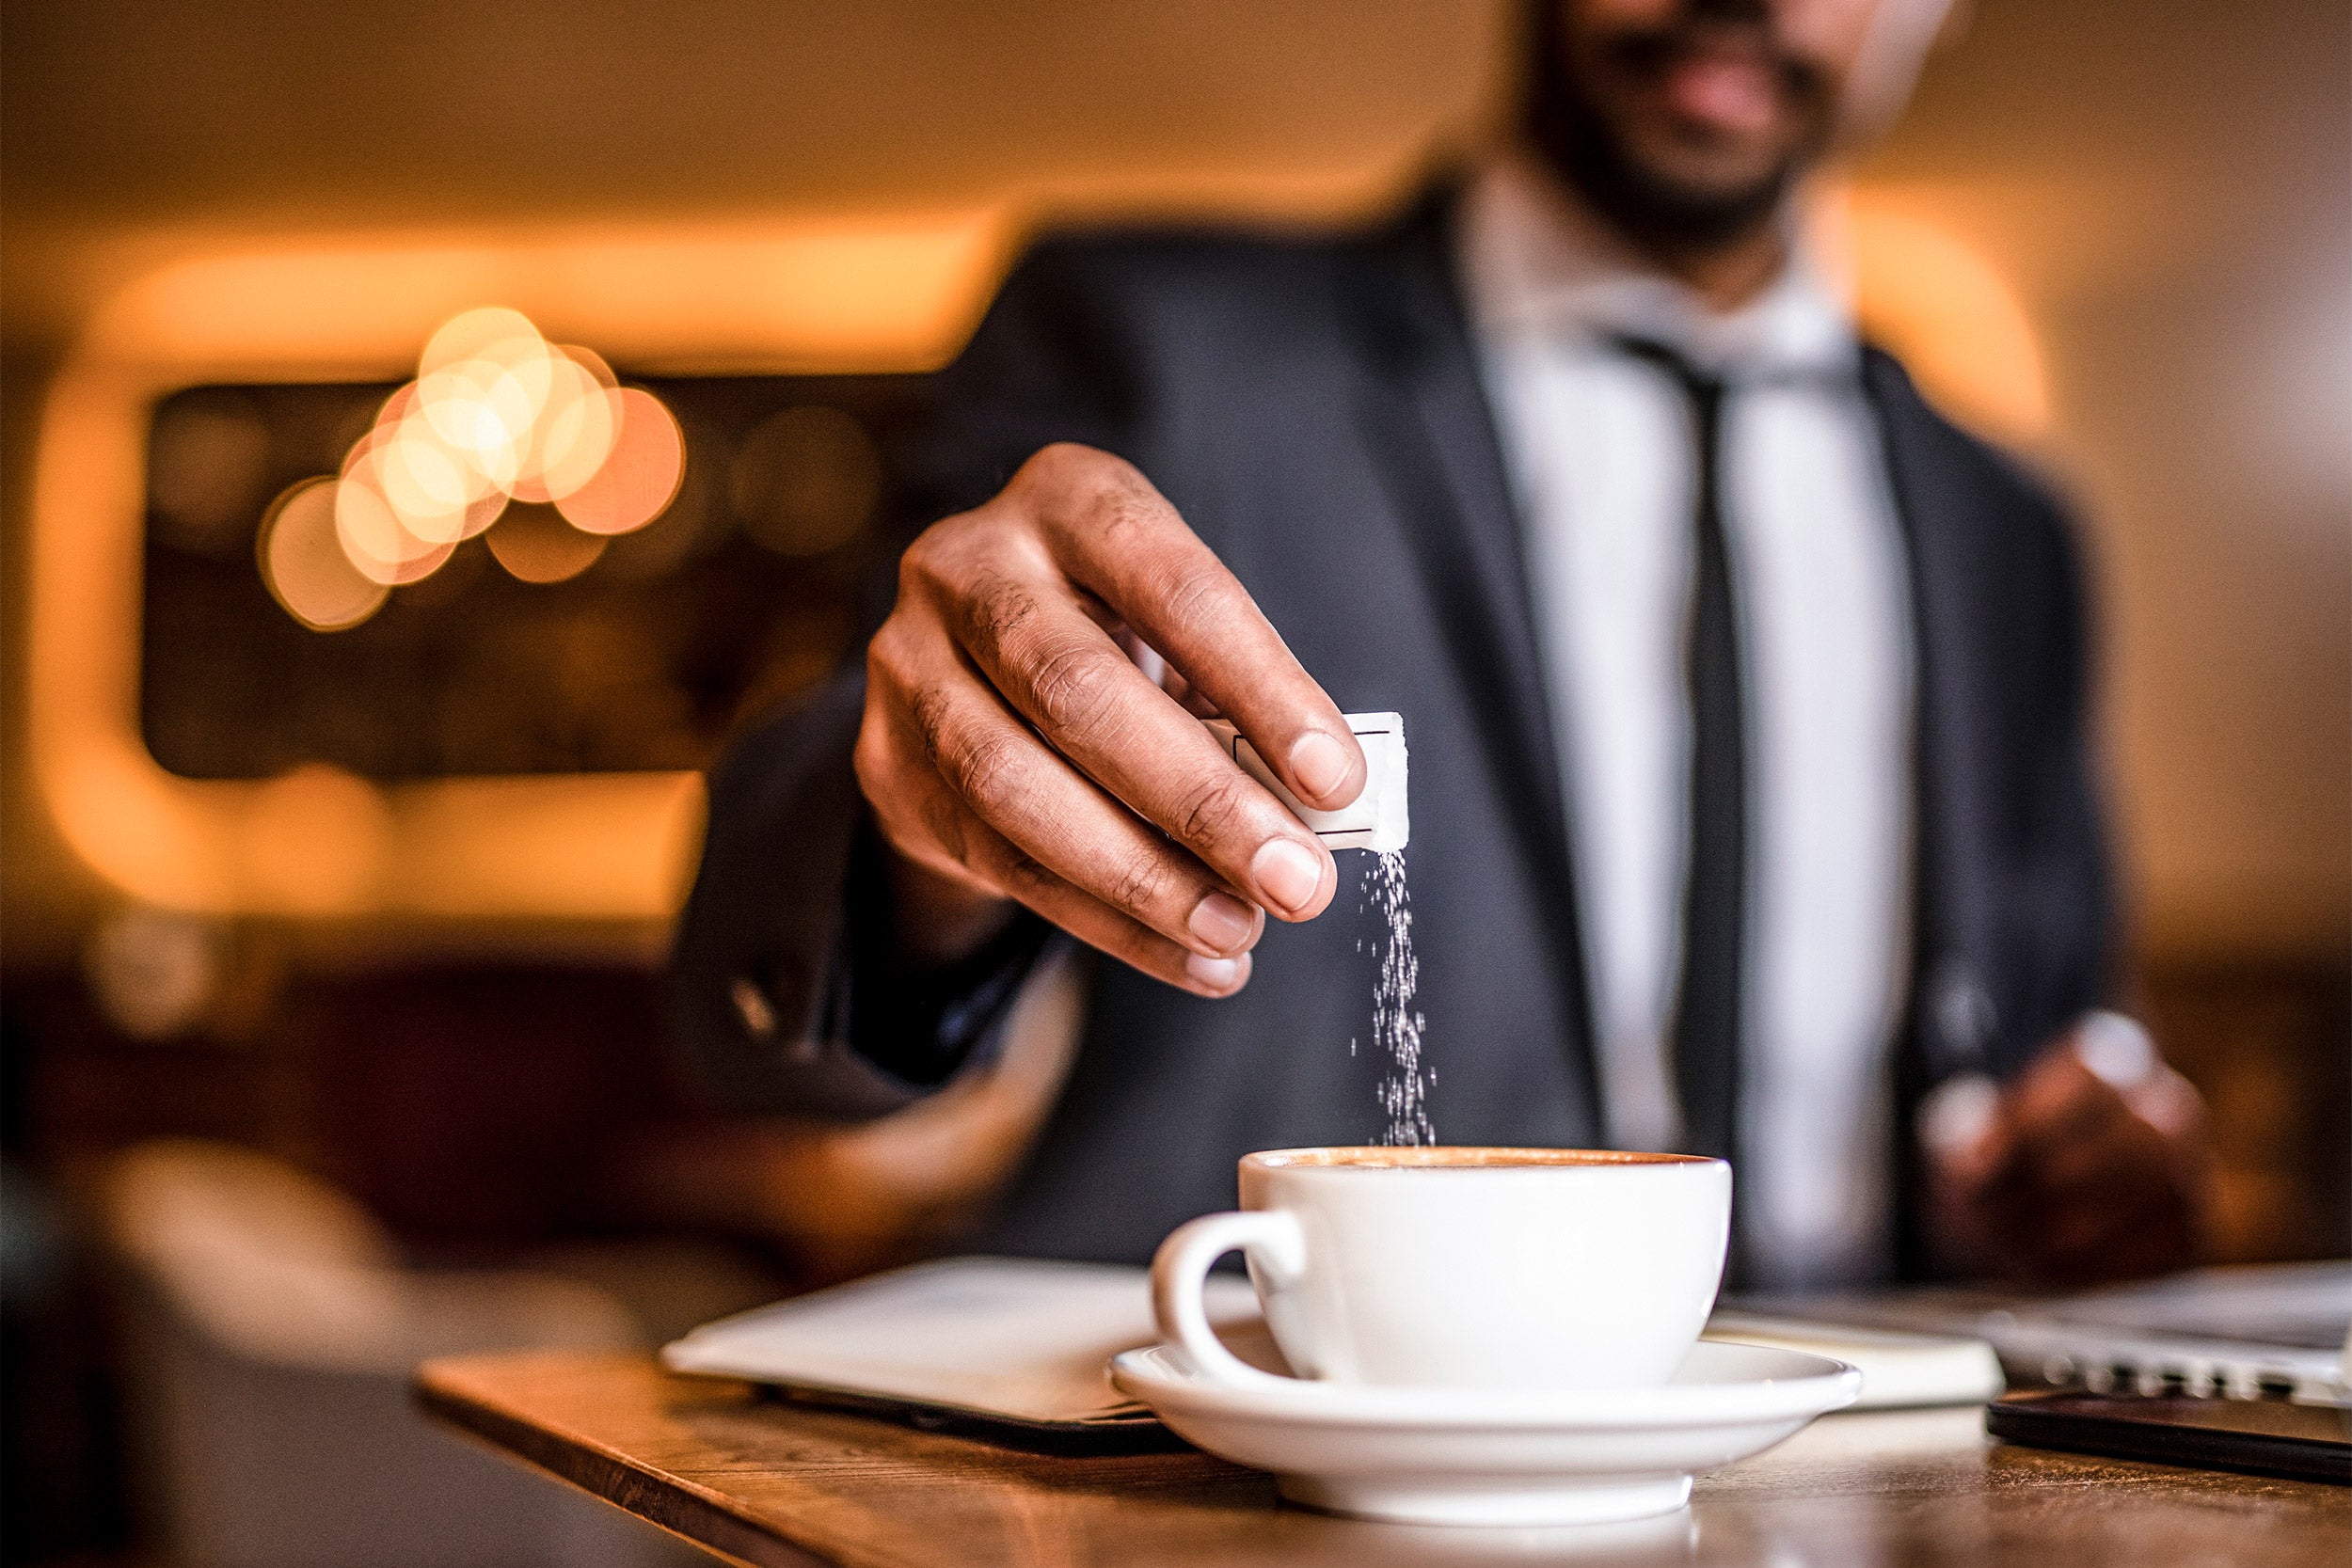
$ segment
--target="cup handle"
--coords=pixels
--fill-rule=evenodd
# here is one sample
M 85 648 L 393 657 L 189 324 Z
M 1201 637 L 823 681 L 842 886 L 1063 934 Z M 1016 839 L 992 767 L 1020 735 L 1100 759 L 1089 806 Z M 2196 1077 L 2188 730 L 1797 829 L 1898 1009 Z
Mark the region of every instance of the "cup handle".
M 1216 1260 L 1227 1252 L 1243 1249 L 1261 1271 L 1284 1280 L 1299 1274 L 1305 1265 L 1304 1239 L 1296 1219 L 1279 1211 L 1244 1211 L 1205 1214 L 1176 1228 L 1157 1249 L 1152 1268 L 1153 1309 L 1162 1337 L 1181 1349 L 1202 1376 L 1214 1382 L 1241 1386 L 1287 1386 L 1298 1380 L 1266 1372 L 1236 1358 L 1218 1338 L 1207 1320 L 1203 1296 L 1205 1276 Z

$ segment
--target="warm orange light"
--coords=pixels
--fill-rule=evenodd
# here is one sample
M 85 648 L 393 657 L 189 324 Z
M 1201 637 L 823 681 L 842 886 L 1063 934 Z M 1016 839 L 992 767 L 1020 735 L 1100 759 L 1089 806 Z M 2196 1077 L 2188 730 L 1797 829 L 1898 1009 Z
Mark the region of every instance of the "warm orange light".
M 494 358 L 509 345 L 524 345 L 527 354 L 542 343 L 537 327 L 522 312 L 504 307 L 484 307 L 461 312 L 435 330 L 421 355 L 418 372 L 421 380 L 456 366 L 485 357 Z
M 412 373 L 421 342 L 485 300 L 501 300 L 568 342 L 585 338 L 626 363 L 668 370 L 874 373 L 934 369 L 954 354 L 977 318 L 1010 251 L 1014 230 L 1001 214 L 984 210 L 938 216 L 791 223 L 698 230 L 673 227 L 652 235 L 590 230 L 497 246 L 448 246 L 394 236 L 185 261 L 147 277 L 111 302 L 93 322 L 87 346 L 152 362 L 204 363 L 211 380 L 394 378 Z
M 235 863 L 246 898 L 262 905 L 311 915 L 343 914 L 362 910 L 375 903 L 388 868 L 393 832 L 388 805 L 378 788 L 339 768 L 312 764 L 251 789 L 235 837 Z
M 2026 441 L 2046 434 L 2051 420 L 2050 394 L 2042 353 L 2030 317 L 2010 282 L 1960 229 L 1919 199 L 1861 187 L 1829 207 L 1829 241 L 1849 261 L 1858 318 L 1866 334 L 1900 357 L 1928 395 L 1956 418 L 1998 437 Z
M 94 317 L 51 385 L 34 455 L 28 631 L 29 751 L 41 796 L 65 842 L 124 896 L 162 907 L 218 913 L 366 914 L 660 921 L 674 913 L 690 870 L 702 794 L 699 777 L 680 772 L 437 781 L 352 792 L 342 779 L 291 785 L 184 780 L 160 769 L 141 743 L 137 705 L 143 467 L 149 411 L 157 400 L 187 386 L 245 382 L 400 380 L 437 329 L 485 299 L 501 300 L 567 339 L 586 338 L 633 365 L 676 371 L 886 372 L 932 369 L 949 357 L 977 320 L 1009 248 L 1010 228 L 985 213 L 946 219 L 631 236 L 579 235 L 492 247 L 455 248 L 392 240 L 182 261 L 135 283 Z M 327 843 L 294 822 L 347 819 L 355 850 L 316 880 L 246 865 L 256 836 L 292 847 Z M 607 391 L 614 383 L 595 357 L 566 351 Z M 414 407 L 406 390 L 384 413 L 396 426 Z

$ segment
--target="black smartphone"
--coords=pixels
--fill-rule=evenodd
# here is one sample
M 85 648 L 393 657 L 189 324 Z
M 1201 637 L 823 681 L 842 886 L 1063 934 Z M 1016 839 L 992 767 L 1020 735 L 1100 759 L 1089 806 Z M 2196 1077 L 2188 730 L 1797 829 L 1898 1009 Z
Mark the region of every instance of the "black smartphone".
M 2093 1394 L 2074 1388 L 2011 1393 L 1988 1406 L 1987 1430 L 2006 1442 L 2179 1465 L 2352 1484 L 2352 1408 L 2291 1402 L 2277 1399 L 2239 1400 L 2175 1395 Z

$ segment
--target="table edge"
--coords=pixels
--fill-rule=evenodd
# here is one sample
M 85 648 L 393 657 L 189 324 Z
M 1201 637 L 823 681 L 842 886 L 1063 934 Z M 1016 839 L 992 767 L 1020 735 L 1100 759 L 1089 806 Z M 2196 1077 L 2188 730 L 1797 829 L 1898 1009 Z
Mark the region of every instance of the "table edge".
M 564 1436 L 461 1387 L 454 1379 L 472 1357 L 430 1360 L 418 1368 L 408 1386 L 411 1402 L 430 1418 L 636 1518 L 748 1568 L 834 1568 L 839 1560 L 822 1556 L 777 1532 L 773 1525 L 736 1507 L 722 1495 L 652 1468 L 581 1434 Z M 680 1518 L 667 1518 L 641 1505 L 657 1497 L 676 1505 Z

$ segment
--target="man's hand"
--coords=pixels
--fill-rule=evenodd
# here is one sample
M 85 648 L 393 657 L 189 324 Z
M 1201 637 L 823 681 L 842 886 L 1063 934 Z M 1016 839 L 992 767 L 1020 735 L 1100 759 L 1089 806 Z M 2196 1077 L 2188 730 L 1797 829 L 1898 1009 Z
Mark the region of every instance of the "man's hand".
M 868 687 L 854 762 L 863 791 L 900 862 L 893 875 L 901 937 L 917 955 L 939 958 L 977 945 L 1018 903 L 1140 970 L 1203 996 L 1227 996 L 1246 984 L 1265 911 L 1293 922 L 1318 914 L 1336 891 L 1336 866 L 1317 837 L 1227 756 L 1193 716 L 1136 666 L 1126 648 L 1137 641 L 1162 654 L 1193 700 L 1221 709 L 1303 802 L 1331 810 L 1354 800 L 1367 779 L 1364 758 L 1338 708 L 1296 661 L 1241 585 L 1135 467 L 1098 450 L 1064 444 L 1039 451 L 993 501 L 926 530 L 902 558 L 898 605 L 868 648 Z
M 2119 1015 L 2094 1012 L 2002 1087 L 1978 1076 L 1947 1083 L 1923 1106 L 1919 1128 L 1929 1163 L 1931 1216 L 1954 1260 L 2027 1285 L 2081 1285 L 2140 1276 L 2184 1266 L 2196 1259 L 2211 1173 L 2202 1103 L 2195 1089 L 2158 1059 L 2139 1026 Z

